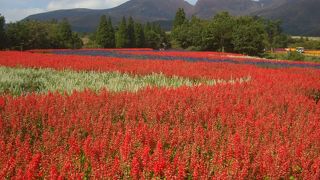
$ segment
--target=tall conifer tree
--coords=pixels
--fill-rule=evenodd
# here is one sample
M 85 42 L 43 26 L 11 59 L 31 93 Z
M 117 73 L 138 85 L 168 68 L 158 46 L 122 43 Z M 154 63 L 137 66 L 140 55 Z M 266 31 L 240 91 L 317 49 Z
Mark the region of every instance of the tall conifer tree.
M 134 25 L 134 21 L 132 17 L 130 17 L 128 21 L 127 31 L 128 39 L 128 47 L 135 47 L 135 32 Z
M 126 19 L 127 18 L 123 17 L 118 29 L 117 33 L 116 34 L 116 47 L 119 48 L 123 48 L 128 47 L 128 41 L 127 26 Z
M 4 27 L 5 23 L 5 19 L 3 15 L 2 17 L 0 13 L 0 49 L 1 49 L 5 48 L 6 44 L 6 35 Z
M 108 44 L 108 23 L 105 15 L 102 15 L 100 19 L 100 21 L 96 34 L 96 39 L 95 37 L 96 43 L 97 43 L 99 47 L 103 48 L 107 48 Z

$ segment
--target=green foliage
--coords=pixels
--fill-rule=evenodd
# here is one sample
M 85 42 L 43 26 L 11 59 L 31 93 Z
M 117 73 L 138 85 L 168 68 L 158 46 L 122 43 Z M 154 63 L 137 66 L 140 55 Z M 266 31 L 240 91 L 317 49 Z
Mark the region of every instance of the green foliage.
M 307 38 L 300 37 L 300 39 L 292 39 L 294 38 L 289 39 L 289 44 L 288 46 L 293 48 L 300 47 L 304 47 L 306 49 L 316 50 L 320 50 L 320 40 L 316 40 Z
M 27 22 L 23 22 L 11 23 L 7 26 L 6 31 L 8 43 L 8 46 L 12 49 L 20 49 L 22 50 L 29 46 L 28 42 L 30 41 L 28 39 L 30 38 L 31 34 L 28 28 L 27 29 L 27 25 L 29 22 L 29 21 Z
M 82 47 L 82 42 L 79 36 L 76 34 L 72 32 L 71 27 L 67 19 L 63 19 L 62 22 L 59 23 L 57 29 L 57 39 L 58 39 L 60 43 L 60 47 L 58 48 L 70 48 L 74 49 L 78 47 Z
M 160 35 L 155 32 L 156 31 L 151 30 L 150 31 L 146 31 L 145 34 L 145 40 L 146 38 L 145 46 L 147 47 L 151 47 L 155 49 L 156 49 L 160 48 L 161 44 L 159 43 L 160 41 Z
M 209 48 L 214 50 L 223 52 L 227 51 L 229 52 L 233 50 L 233 46 L 232 41 L 233 31 L 235 27 L 236 23 L 235 17 L 233 17 L 227 12 L 223 12 L 218 14 L 210 21 L 209 20 L 209 24 L 206 30 L 207 30 L 205 40 L 206 38 L 206 43 Z
M 287 54 L 285 59 L 289 60 L 302 61 L 305 59 L 305 56 L 302 54 L 298 52 L 294 51 L 292 52 L 288 52 L 288 54 Z
M 189 22 L 186 17 L 186 14 L 183 8 L 179 8 L 178 11 L 177 11 L 174 19 L 172 33 L 171 33 L 173 40 L 172 44 L 174 44 L 179 48 L 183 48 L 185 49 L 189 47 L 191 43 L 190 44 L 189 37 L 189 31 L 189 25 L 190 26 Z
M 145 43 L 145 36 L 144 32 L 143 27 L 140 23 L 136 23 L 134 27 L 135 44 L 136 47 L 140 48 L 144 47 Z
M 122 20 L 116 29 L 116 30 L 112 27 L 112 23 L 110 17 L 107 23 L 105 15 L 100 19 L 100 24 L 95 34 L 91 34 L 89 37 L 89 42 L 86 47 L 94 48 L 98 47 L 103 48 L 115 48 L 113 47 L 122 48 L 151 48 L 158 49 L 164 46 L 162 44 L 168 44 L 168 39 L 166 33 L 162 30 L 160 26 L 154 23 L 148 23 L 143 25 L 134 21 L 132 17 L 130 17 L 128 22 L 124 16 Z
M 289 53 L 265 53 L 263 56 L 264 58 L 269 59 L 289 60 L 298 61 L 317 62 L 320 63 L 320 57 L 314 56 L 309 56 L 302 54 L 301 54 L 297 52 L 291 52 Z
M 108 20 L 107 19 L 105 15 L 102 15 L 100 19 L 100 23 L 97 30 L 95 37 L 95 40 L 99 47 L 102 48 L 114 48 L 115 46 L 115 36 L 114 29 L 112 25 L 112 22 L 110 16 Z
M 116 47 L 119 48 L 124 48 L 128 47 L 128 42 L 127 25 L 126 19 L 127 18 L 123 17 L 118 29 L 118 31 L 116 33 Z
M 276 53 L 266 53 L 262 56 L 265 58 L 270 59 L 278 59 L 285 60 L 302 61 L 316 61 L 316 59 L 314 59 L 311 57 L 306 56 L 300 53 L 295 51 L 292 51 L 290 52 L 278 54 Z
M 179 8 L 177 12 L 176 13 L 173 24 L 173 27 L 174 29 L 179 27 L 185 23 L 186 19 L 186 14 L 183 8 Z
M 103 48 L 105 48 L 106 47 L 108 42 L 107 41 L 107 35 L 108 25 L 107 20 L 105 15 L 104 15 L 102 16 L 101 16 L 99 25 L 95 36 L 95 40 L 98 45 Z
M 6 29 L 7 41 L 8 48 L 17 50 L 36 49 L 62 48 L 82 48 L 82 42 L 80 38 L 76 33 L 72 32 L 71 28 L 69 24 L 65 19 L 61 24 L 54 21 L 50 22 L 43 22 L 27 20 L 28 21 L 22 21 L 8 24 Z
M 281 27 L 281 21 L 277 20 L 272 20 L 260 19 L 260 22 L 264 24 L 266 33 L 265 41 L 266 45 L 266 49 L 271 50 L 269 51 L 273 52 L 275 48 L 282 48 L 287 47 L 288 41 L 288 36 L 283 33 Z
M 130 17 L 128 23 L 127 29 L 128 43 L 128 47 L 136 47 L 135 36 L 135 28 L 134 24 L 135 25 L 134 21 L 132 17 Z
M 63 19 L 61 23 L 58 24 L 58 30 L 57 34 L 58 38 L 62 44 L 63 48 L 72 48 L 72 32 L 71 27 L 67 19 Z
M 244 16 L 246 17 L 241 17 L 237 19 L 237 24 L 233 32 L 232 39 L 232 43 L 234 46 L 234 51 L 236 52 L 245 54 L 250 55 L 261 55 L 263 52 L 265 47 L 263 41 L 265 30 L 263 24 L 251 17 L 248 17 Z
M 72 41 L 73 47 L 71 48 L 75 49 L 79 49 L 82 48 L 83 44 L 83 43 L 78 33 L 72 32 Z
M 87 48 L 98 48 L 99 46 L 96 42 L 96 32 L 94 33 L 92 33 L 88 35 L 87 34 L 88 42 L 85 43 L 84 47 Z
M 190 49 L 189 47 L 193 47 L 192 49 L 196 49 L 203 50 L 207 48 L 205 45 L 204 40 L 204 34 L 207 27 L 207 23 L 194 16 L 193 16 L 191 20 L 192 21 L 186 21 L 181 25 L 172 30 L 172 37 L 178 45 L 178 47 L 184 48 L 186 49 Z
M 113 48 L 115 47 L 115 32 L 112 22 L 111 17 L 109 17 L 108 22 L 108 30 L 107 39 L 109 39 L 108 47 Z
M 0 50 L 5 48 L 6 46 L 6 35 L 4 27 L 5 25 L 5 19 L 3 15 L 2 17 L 0 13 Z
M 282 33 L 280 26 L 281 24 L 279 21 L 267 20 L 257 17 L 235 17 L 226 12 L 217 13 L 211 20 L 202 20 L 195 17 L 192 17 L 190 21 L 186 19 L 181 10 L 178 10 L 176 15 L 175 22 L 171 35 L 171 43 L 177 48 L 181 48 L 191 50 L 209 50 L 225 52 L 235 52 L 250 55 L 261 55 L 265 49 L 272 49 L 282 47 L 286 47 L 288 42 L 288 36 Z
M 237 23 L 236 18 L 230 15 L 227 12 L 223 12 L 218 14 L 208 21 L 199 19 L 193 16 L 190 21 L 186 20 L 182 20 L 184 21 L 178 25 L 174 26 L 172 33 L 172 37 L 173 43 L 179 45 L 177 46 L 186 49 L 209 50 L 219 51 L 223 52 L 226 51 L 230 52 L 234 51 L 232 40 L 233 36 L 233 30 Z M 179 14 L 179 12 L 176 13 Z
M 164 45 L 162 44 L 168 44 L 168 39 L 167 41 L 166 33 L 161 29 L 160 25 L 153 23 L 147 23 L 145 26 L 144 30 L 145 38 L 145 47 L 147 47 L 155 49 L 163 48 Z
M 145 42 L 144 46 L 150 48 L 157 49 L 162 48 L 168 44 L 168 41 L 167 36 L 164 30 L 162 30 L 159 24 L 153 23 L 148 23 L 144 26 Z

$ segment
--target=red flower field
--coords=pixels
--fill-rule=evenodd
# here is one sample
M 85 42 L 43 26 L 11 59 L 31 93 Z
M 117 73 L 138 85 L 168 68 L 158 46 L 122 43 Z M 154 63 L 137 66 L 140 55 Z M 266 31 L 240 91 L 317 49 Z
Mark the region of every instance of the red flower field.
M 226 62 L 188 62 L 184 61 L 138 60 L 110 57 L 42 54 L 26 52 L 0 52 L 0 66 L 13 67 L 68 69 L 78 71 L 95 71 L 99 72 L 116 71 L 123 73 L 143 75 L 154 73 L 162 73 L 168 77 L 177 76 L 195 79 L 203 78 L 212 79 L 231 79 L 251 76 L 251 81 L 219 84 L 214 86 L 202 85 L 194 87 L 164 88 L 147 88 L 134 93 L 128 92 L 112 93 L 102 89 L 98 94 L 92 91 L 76 92 L 69 94 L 62 94 L 51 92 L 44 94 L 30 94 L 18 97 L 7 94 L 0 95 L 0 177 L 10 179 L 184 179 L 320 179 L 320 70 L 315 68 L 269 68 L 245 64 L 234 64 Z M 175 56 L 192 56 L 190 52 L 182 53 Z M 222 57 L 230 55 L 218 54 Z M 193 57 L 198 58 L 196 53 Z

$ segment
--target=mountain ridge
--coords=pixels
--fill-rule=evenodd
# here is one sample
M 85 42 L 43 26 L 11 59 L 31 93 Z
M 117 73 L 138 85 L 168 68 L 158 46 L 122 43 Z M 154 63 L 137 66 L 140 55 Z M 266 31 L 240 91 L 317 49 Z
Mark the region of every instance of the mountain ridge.
M 304 32 L 304 34 L 312 36 L 320 36 L 320 13 L 319 9 L 320 5 L 320 0 L 283 0 L 286 2 L 281 4 L 277 7 L 270 9 L 264 9 L 255 13 L 255 15 L 265 17 L 271 19 L 280 19 L 283 23 L 283 27 L 286 31 L 288 33 L 295 35 L 301 35 L 301 32 Z
M 173 19 L 178 8 L 184 8 L 186 12 L 187 16 L 195 15 L 201 18 L 210 18 L 214 15 L 222 11 L 227 11 L 233 15 L 251 15 L 265 17 L 271 19 L 282 19 L 284 31 L 293 35 L 316 35 L 320 36 L 320 13 L 314 9 L 320 6 L 320 0 L 258 0 L 260 1 L 252 0 L 198 0 L 196 4 L 192 5 L 183 0 L 130 0 L 114 8 L 97 10 L 84 8 L 60 10 L 37 14 L 29 16 L 24 19 L 30 19 L 34 20 L 47 21 L 53 19 L 60 20 L 64 18 L 68 19 L 74 30 L 82 32 L 91 32 L 95 30 L 98 24 L 101 15 L 106 15 L 111 17 L 115 23 L 119 22 L 123 16 L 127 17 L 131 16 L 136 20 L 143 23 L 146 22 L 162 22 L 168 29 Z

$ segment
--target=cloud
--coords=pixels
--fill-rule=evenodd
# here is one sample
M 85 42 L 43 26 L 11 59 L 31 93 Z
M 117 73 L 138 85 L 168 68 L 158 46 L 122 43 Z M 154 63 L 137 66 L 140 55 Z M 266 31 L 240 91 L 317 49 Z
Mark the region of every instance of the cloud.
M 6 22 L 14 22 L 22 19 L 30 15 L 44 12 L 46 11 L 45 9 L 37 8 L 26 8 L 24 9 L 12 9 L 2 10 L 1 14 L 3 14 L 5 16 L 6 20 Z
M 100 9 L 104 9 L 114 7 L 118 5 L 127 1 L 128 0 L 89 0 L 91 1 L 85 0 L 54 0 L 50 1 L 47 7 L 48 10 L 66 9 L 77 8 L 81 8 Z
M 198 0 L 184 0 L 186 1 L 193 5 L 195 5 L 197 1 Z
M 47 8 L 49 10 L 67 9 L 76 8 L 80 8 L 99 9 L 105 9 L 114 7 L 119 5 L 129 0 L 86 0 L 51 0 L 48 5 Z M 189 2 L 193 4 L 195 4 L 197 0 L 186 0 Z

